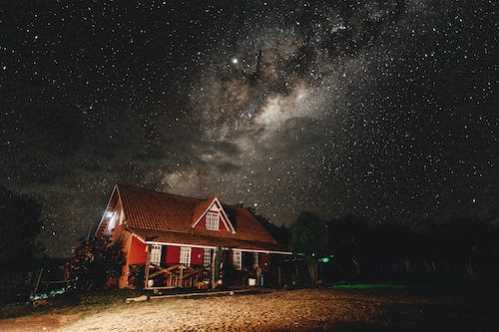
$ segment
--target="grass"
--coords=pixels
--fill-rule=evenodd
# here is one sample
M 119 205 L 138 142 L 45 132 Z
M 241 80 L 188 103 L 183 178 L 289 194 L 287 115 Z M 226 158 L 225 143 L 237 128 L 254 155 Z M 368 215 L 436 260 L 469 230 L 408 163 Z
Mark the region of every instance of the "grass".
M 338 283 L 334 285 L 329 288 L 338 289 L 357 289 L 361 290 L 378 289 L 401 289 L 406 288 L 406 286 L 401 284 L 397 284 L 379 283 L 375 284 L 369 283 Z
M 0 319 L 13 318 L 29 315 L 36 315 L 50 313 L 73 314 L 91 314 L 114 305 L 123 304 L 126 298 L 138 296 L 143 293 L 135 290 L 120 289 L 114 290 L 106 290 L 87 292 L 88 293 L 62 295 L 52 299 L 49 299 L 47 304 L 35 307 L 30 303 L 22 303 L 8 304 L 0 306 Z

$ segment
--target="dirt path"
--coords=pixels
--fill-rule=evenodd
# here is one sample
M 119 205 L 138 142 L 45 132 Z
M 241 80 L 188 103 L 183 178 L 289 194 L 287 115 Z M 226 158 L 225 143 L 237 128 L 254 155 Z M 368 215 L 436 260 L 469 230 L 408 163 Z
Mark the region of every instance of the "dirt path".
M 205 331 L 209 329 L 210 331 L 285 330 L 300 328 L 325 328 L 330 327 L 333 321 L 331 315 L 357 320 L 370 320 L 379 309 L 378 305 L 370 300 L 358 298 L 354 301 L 342 301 L 338 304 L 337 296 L 330 292 L 308 291 L 280 292 L 268 294 L 237 296 L 230 296 L 194 299 L 157 300 L 144 304 L 135 304 L 119 308 L 85 318 L 65 327 L 62 331 Z M 356 310 L 359 301 L 368 303 L 363 310 Z
M 27 332 L 33 332 L 54 331 L 79 319 L 80 315 L 76 314 L 68 315 L 70 314 L 45 314 L 41 315 L 34 315 L 12 319 L 8 319 L 0 320 L 0 331 Z
M 376 331 L 442 331 L 450 328 L 454 331 L 480 331 L 494 315 L 490 312 L 482 315 L 482 311 L 469 311 L 476 306 L 445 300 L 445 301 L 405 294 L 357 292 L 333 290 L 299 290 L 297 291 L 281 291 L 264 294 L 197 298 L 199 299 L 165 299 L 139 303 L 111 305 L 100 312 L 96 311 L 80 314 L 73 311 L 65 315 L 61 312 L 0 321 L 0 331 L 115 331 L 119 332 L 136 331 L 285 331 L 291 330 L 308 331 L 355 331 L 359 332 Z

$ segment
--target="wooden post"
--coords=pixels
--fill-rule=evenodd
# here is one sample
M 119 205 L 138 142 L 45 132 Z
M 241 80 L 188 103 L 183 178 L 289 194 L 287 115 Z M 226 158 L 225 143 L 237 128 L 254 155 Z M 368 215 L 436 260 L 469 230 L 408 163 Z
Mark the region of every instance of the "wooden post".
M 179 276 L 180 282 L 180 286 L 182 289 L 183 285 L 183 277 L 184 267 L 182 264 L 180 267 L 180 278 Z
M 43 266 L 40 270 L 40 272 L 37 279 L 34 289 L 32 292 L 32 296 L 36 296 L 41 279 L 44 269 L 43 270 Z
M 278 276 L 278 287 L 281 288 L 282 286 L 282 276 L 281 265 L 279 264 L 277 268 L 278 268 L 277 272 Z
M 146 260 L 144 282 L 144 288 L 149 288 L 148 282 L 149 280 L 150 259 L 150 245 L 147 245 L 146 248 Z
M 211 259 L 211 288 L 215 288 L 216 286 L 215 274 L 216 256 L 216 249 L 213 249 L 213 251 Z

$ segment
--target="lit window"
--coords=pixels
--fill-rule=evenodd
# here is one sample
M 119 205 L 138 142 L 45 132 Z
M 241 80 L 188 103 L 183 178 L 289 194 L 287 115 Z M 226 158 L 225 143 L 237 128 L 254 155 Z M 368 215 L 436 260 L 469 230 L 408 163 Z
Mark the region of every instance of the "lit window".
M 242 268 L 242 264 L 241 251 L 239 250 L 233 250 L 233 265 L 236 270 L 241 270 Z
M 191 248 L 189 247 L 181 247 L 180 254 L 180 264 L 187 265 L 185 266 L 190 266 L 191 258 Z
M 115 227 L 116 225 L 117 217 L 117 213 L 112 211 L 107 211 L 105 214 L 106 218 L 108 219 L 107 224 L 107 232 L 110 234 Z
M 206 228 L 209 230 L 219 230 L 219 219 L 220 221 L 219 213 L 217 212 L 208 212 L 206 216 Z
M 150 263 L 154 264 L 159 266 L 161 261 L 161 245 L 157 244 L 153 244 L 151 247 L 150 258 Z

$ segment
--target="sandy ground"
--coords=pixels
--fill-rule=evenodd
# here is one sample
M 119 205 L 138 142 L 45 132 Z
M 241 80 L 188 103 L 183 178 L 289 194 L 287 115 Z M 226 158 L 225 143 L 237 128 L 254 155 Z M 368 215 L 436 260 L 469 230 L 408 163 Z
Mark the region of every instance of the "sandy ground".
M 464 307 L 458 306 L 449 298 L 436 303 L 423 296 L 411 296 L 399 294 L 385 294 L 332 290 L 298 290 L 296 291 L 281 291 L 265 294 L 196 298 L 198 299 L 165 299 L 139 303 L 114 305 L 100 312 L 84 315 L 73 314 L 67 315 L 57 313 L 38 315 L 0 321 L 0 331 L 117 331 L 121 332 L 130 331 L 287 331 L 291 330 L 310 331 L 442 331 L 451 330 L 455 331 L 499 331 L 499 326 L 494 330 L 486 323 L 493 314 L 477 315 Z

